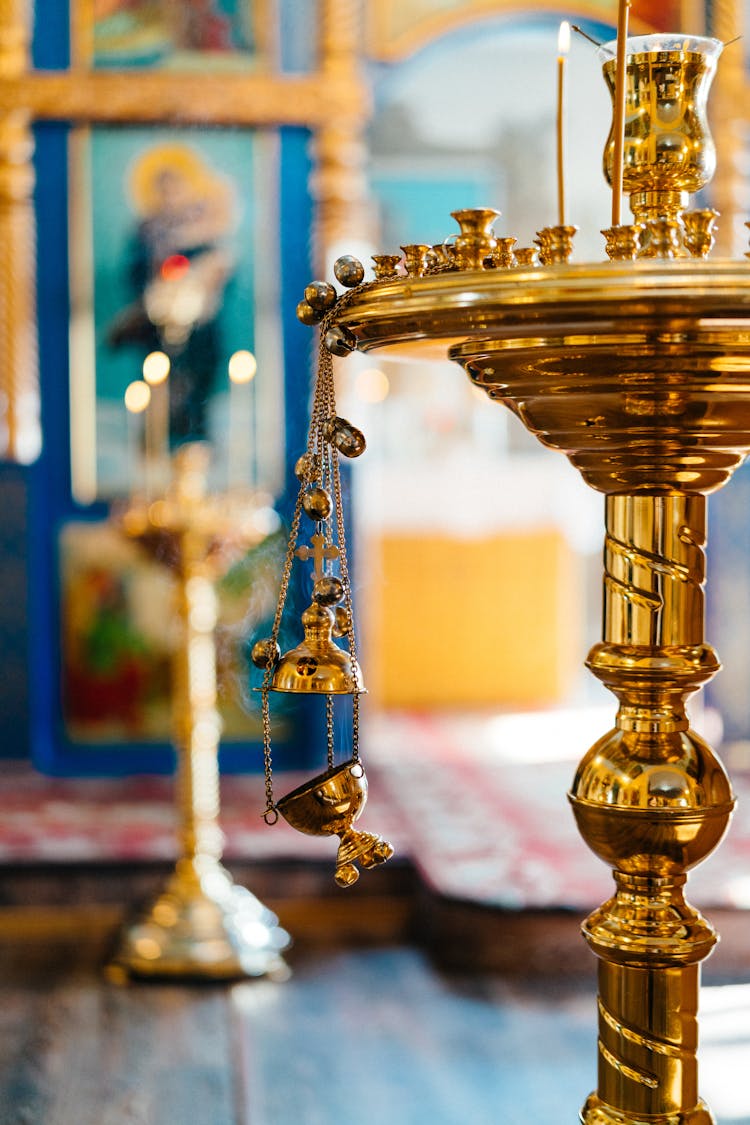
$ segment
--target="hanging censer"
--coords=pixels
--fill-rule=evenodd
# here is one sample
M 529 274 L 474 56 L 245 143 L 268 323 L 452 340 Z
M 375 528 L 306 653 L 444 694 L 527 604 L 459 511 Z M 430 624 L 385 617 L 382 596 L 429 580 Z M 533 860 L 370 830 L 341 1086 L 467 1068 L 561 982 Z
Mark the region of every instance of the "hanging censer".
M 317 375 L 306 451 L 296 463 L 295 473 L 300 483 L 291 525 L 278 602 L 270 637 L 256 643 L 251 654 L 254 664 L 265 671 L 261 687 L 266 806 L 263 819 L 273 825 L 281 814 L 292 827 L 306 834 L 340 836 L 334 881 L 341 887 L 352 885 L 359 877 L 358 865 L 366 869 L 382 863 L 394 855 L 392 846 L 380 836 L 353 828 L 367 801 L 367 780 L 359 752 L 359 697 L 365 690 L 357 660 L 351 589 L 347 561 L 339 456 L 357 457 L 365 450 L 364 434 L 336 413 L 332 354 L 347 355 L 355 346 L 338 327 L 329 327 L 337 295 L 332 285 L 317 280 L 309 285 L 296 313 L 303 324 L 321 324 Z M 328 769 L 277 801 L 274 797 L 269 697 L 271 691 L 325 695 Z M 302 614 L 303 641 L 281 656 L 278 638 L 294 560 L 312 564 L 312 603 Z M 352 695 L 351 757 L 336 765 L 334 753 L 334 699 L 338 695 Z M 365 273 L 359 261 L 347 256 L 338 260 L 333 269 L 338 280 L 352 290 L 359 287 Z M 309 543 L 297 546 L 304 515 L 312 524 Z M 335 643 L 335 638 L 346 638 L 348 651 Z

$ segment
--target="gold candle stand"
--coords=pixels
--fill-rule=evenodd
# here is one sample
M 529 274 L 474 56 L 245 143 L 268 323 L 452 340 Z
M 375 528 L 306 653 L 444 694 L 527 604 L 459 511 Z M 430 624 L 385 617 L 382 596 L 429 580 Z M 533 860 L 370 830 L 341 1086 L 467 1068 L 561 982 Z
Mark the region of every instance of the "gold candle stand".
M 290 941 L 275 915 L 244 887 L 237 886 L 221 863 L 223 835 L 219 826 L 219 786 L 218 751 L 222 724 L 216 706 L 216 645 L 217 601 L 213 582 L 235 557 L 261 538 L 254 518 L 258 505 L 246 497 L 206 495 L 207 447 L 199 443 L 183 446 L 175 456 L 175 483 L 165 498 L 150 504 L 134 502 L 118 519 L 122 531 L 171 567 L 176 581 L 176 607 L 180 636 L 173 662 L 173 732 L 177 755 L 176 800 L 179 818 L 179 857 L 176 867 L 156 899 L 124 929 L 107 972 L 115 980 L 136 977 L 217 980 L 270 975 L 281 979 L 289 974 L 281 954 Z
M 336 318 L 363 351 L 377 349 L 407 358 L 450 357 L 462 365 L 475 385 L 510 408 L 542 443 L 566 453 L 590 486 L 606 495 L 603 638 L 590 652 L 587 666 L 620 700 L 615 725 L 584 757 L 568 794 L 582 837 L 613 870 L 616 893 L 584 922 L 583 934 L 599 960 L 598 1086 L 580 1113 L 585 1125 L 704 1125 L 714 1120 L 699 1096 L 696 1063 L 699 965 L 717 939 L 712 927 L 683 897 L 686 872 L 713 851 L 727 828 L 734 803 L 729 780 L 711 748 L 689 728 L 684 701 L 719 669 L 718 657 L 704 639 L 705 495 L 723 485 L 750 449 L 750 270 L 742 262 L 672 258 L 455 273 L 382 282 L 356 295 Z

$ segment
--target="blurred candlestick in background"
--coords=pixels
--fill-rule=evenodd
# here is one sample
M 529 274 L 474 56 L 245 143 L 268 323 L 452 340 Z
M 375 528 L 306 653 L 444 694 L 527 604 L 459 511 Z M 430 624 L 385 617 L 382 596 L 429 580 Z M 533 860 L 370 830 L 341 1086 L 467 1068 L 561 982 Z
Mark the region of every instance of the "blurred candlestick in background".
M 558 201 L 558 222 L 560 226 L 565 226 L 565 191 L 564 168 L 564 124 L 565 102 L 565 72 L 567 57 L 570 47 L 570 24 L 564 20 L 560 25 L 558 41 L 558 47 L 557 70 L 558 74 L 557 93 L 557 179 Z
M 238 350 L 229 358 L 228 371 L 230 382 L 229 405 L 228 472 L 228 483 L 230 488 L 245 484 L 256 483 L 255 461 L 256 455 L 254 395 L 254 389 L 251 385 L 256 374 L 257 364 L 255 357 L 249 350 Z

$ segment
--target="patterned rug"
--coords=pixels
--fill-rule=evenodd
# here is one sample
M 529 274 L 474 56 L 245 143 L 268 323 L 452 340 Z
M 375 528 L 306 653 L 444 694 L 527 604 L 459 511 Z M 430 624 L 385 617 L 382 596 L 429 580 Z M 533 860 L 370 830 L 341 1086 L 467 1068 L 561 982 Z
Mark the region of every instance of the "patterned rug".
M 383 834 L 414 863 L 429 886 L 446 896 L 508 909 L 591 908 L 612 893 L 610 871 L 582 844 L 565 796 L 582 750 L 610 726 L 612 710 L 597 709 L 536 715 L 441 716 L 406 713 L 382 715 L 369 721 L 362 746 L 369 780 L 369 802 L 358 826 Z M 21 765 L 6 764 L 0 777 L 0 863 L 138 862 L 176 858 L 175 814 L 172 780 L 155 776 L 120 779 L 61 779 L 44 777 Z M 222 779 L 222 825 L 226 838 L 226 859 L 334 859 L 336 841 L 299 835 L 282 821 L 270 828 L 262 821 L 263 783 L 260 777 L 229 776 Z M 700 906 L 750 908 L 750 777 L 733 777 L 739 805 L 726 839 L 709 861 L 690 875 L 689 899 Z M 279 793 L 290 791 L 305 778 L 287 773 L 280 778 Z
M 403 714 L 379 718 L 370 732 L 370 758 L 376 760 L 379 798 L 392 809 L 404 809 L 408 851 L 426 882 L 446 896 L 509 909 L 593 908 L 614 893 L 611 871 L 581 841 L 566 795 L 583 752 L 612 725 L 613 709 L 609 706 L 578 711 L 482 717 Z M 705 863 L 689 874 L 688 900 L 701 907 L 750 908 L 750 776 L 732 776 L 738 804 L 729 831 L 721 845 Z

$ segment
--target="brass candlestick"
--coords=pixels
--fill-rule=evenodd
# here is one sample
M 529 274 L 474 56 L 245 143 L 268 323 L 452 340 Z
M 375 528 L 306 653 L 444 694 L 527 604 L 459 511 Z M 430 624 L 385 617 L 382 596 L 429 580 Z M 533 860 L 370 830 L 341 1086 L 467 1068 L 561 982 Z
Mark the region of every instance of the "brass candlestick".
M 625 138 L 625 180 L 637 222 L 605 231 L 610 261 L 584 265 L 550 264 L 542 237 L 542 267 L 521 272 L 487 269 L 490 211 L 454 213 L 481 249 L 457 255 L 458 271 L 371 285 L 330 314 L 340 330 L 363 351 L 380 348 L 397 355 L 452 357 L 491 399 L 506 404 L 544 444 L 564 452 L 591 486 L 605 495 L 604 637 L 590 652 L 587 666 L 620 700 L 615 726 L 585 754 L 568 794 L 582 837 L 613 870 L 616 893 L 586 920 L 582 932 L 599 960 L 598 1086 L 580 1112 L 585 1125 L 706 1125 L 714 1119 L 699 1096 L 696 1059 L 699 965 L 717 939 L 712 927 L 683 898 L 687 871 L 711 854 L 728 826 L 734 802 L 729 781 L 713 750 L 689 728 L 684 701 L 719 670 L 718 657 L 704 639 L 705 495 L 723 485 L 750 450 L 750 273 L 745 262 L 707 261 L 713 213 L 681 223 L 687 194 L 707 182 L 714 154 L 705 123 L 705 97 L 720 43 L 682 37 L 628 42 L 628 125 Z
M 750 272 L 743 264 L 681 258 L 540 268 L 523 276 L 489 271 L 472 274 L 469 299 L 465 275 L 448 273 L 413 282 L 410 293 L 374 288 L 343 312 L 342 325 L 357 338 L 359 347 L 419 355 L 447 352 L 493 400 L 507 404 L 545 444 L 565 452 L 590 485 L 607 495 L 603 641 L 591 651 L 587 665 L 621 701 L 615 727 L 587 753 L 569 793 L 580 831 L 589 846 L 615 869 L 616 895 L 588 919 L 583 932 L 600 961 L 599 1086 L 583 1112 L 587 1125 L 671 1125 L 711 1121 L 697 1094 L 696 1031 L 698 964 L 716 940 L 710 925 L 683 900 L 686 871 L 711 853 L 726 829 L 733 805 L 730 783 L 711 749 L 689 727 L 684 700 L 719 669 L 718 659 L 703 638 L 705 494 L 724 484 L 750 448 L 750 393 L 745 376 L 750 357 Z
M 137 541 L 172 568 L 176 583 L 176 606 L 180 635 L 173 662 L 173 727 L 177 761 L 176 800 L 180 823 L 178 833 L 180 858 L 160 895 L 122 932 L 109 972 L 115 977 L 161 977 L 215 980 L 264 975 L 287 976 L 287 970 L 281 954 L 290 941 L 274 914 L 244 887 L 237 886 L 221 863 L 223 836 L 219 826 L 219 786 L 218 753 L 221 723 L 216 706 L 216 634 L 217 608 L 214 582 L 232 560 L 262 538 L 256 522 L 257 504 L 246 497 L 206 496 L 207 446 L 195 443 L 183 446 L 175 456 L 175 482 L 165 498 L 150 504 L 134 502 L 118 519 L 124 534 Z

